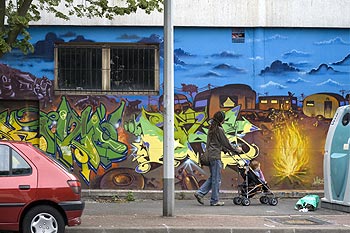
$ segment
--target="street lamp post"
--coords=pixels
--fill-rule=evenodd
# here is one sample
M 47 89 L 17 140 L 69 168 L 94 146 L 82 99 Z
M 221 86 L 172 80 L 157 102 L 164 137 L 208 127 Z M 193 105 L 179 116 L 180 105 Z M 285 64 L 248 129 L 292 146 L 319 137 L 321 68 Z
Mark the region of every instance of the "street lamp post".
M 172 4 L 172 0 L 165 0 L 164 3 L 164 78 L 164 96 L 163 100 L 164 106 L 164 118 L 163 125 L 164 129 L 163 142 L 163 166 L 164 170 L 163 181 L 163 216 L 167 216 L 170 217 L 174 215 L 174 197 L 175 193 L 174 186 L 174 58 L 173 39 Z

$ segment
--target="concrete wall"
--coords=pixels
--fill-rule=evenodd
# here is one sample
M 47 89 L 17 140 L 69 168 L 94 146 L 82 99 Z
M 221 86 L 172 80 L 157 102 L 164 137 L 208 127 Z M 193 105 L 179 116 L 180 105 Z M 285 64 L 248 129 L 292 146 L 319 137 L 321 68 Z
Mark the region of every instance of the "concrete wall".
M 294 27 L 347 28 L 350 24 L 350 0 L 294 0 L 292 1 L 284 0 L 221 0 L 217 1 L 211 0 L 176 0 L 174 3 L 174 26 L 181 26 L 216 27 Z M 140 11 L 135 14 L 117 17 L 116 19 L 111 21 L 99 18 L 86 20 L 88 19 L 73 18 L 69 21 L 59 20 L 46 13 L 43 14 L 43 19 L 35 24 L 38 25 L 96 25 L 105 26 L 109 25 L 114 26 L 159 26 L 163 25 L 163 13 L 155 12 L 149 15 Z
M 218 110 L 225 110 L 227 118 L 223 127 L 230 139 L 243 145 L 245 153 L 240 155 L 243 159 L 250 160 L 256 157 L 260 162 L 266 179 L 274 190 L 323 190 L 323 169 L 324 147 L 328 129 L 335 110 L 340 106 L 349 103 L 350 63 L 350 29 L 328 28 L 243 28 L 242 35 L 230 27 L 175 27 L 174 32 L 174 90 L 177 95 L 174 102 L 174 128 L 176 145 L 174 151 L 176 190 L 197 190 L 209 173 L 208 168 L 201 169 L 198 165 L 198 156 L 205 146 L 209 118 Z M 163 86 L 158 95 L 124 95 L 117 93 L 113 95 L 54 95 L 53 90 L 55 64 L 53 50 L 56 42 L 84 41 L 88 42 L 135 43 L 146 41 L 159 44 L 163 48 L 163 31 L 161 27 L 57 26 L 32 26 L 29 30 L 35 50 L 34 54 L 25 55 L 15 50 L 0 59 L 0 135 L 5 139 L 30 142 L 38 146 L 49 155 L 57 158 L 80 177 L 84 188 L 95 189 L 163 190 L 163 131 L 164 127 L 162 101 Z M 235 190 L 240 178 L 233 169 L 239 159 L 222 154 L 224 167 L 221 190 Z M 163 52 L 160 56 L 160 84 L 164 81 Z M 319 106 L 312 113 L 304 100 L 310 100 Z M 329 96 L 337 96 L 339 101 L 333 101 L 330 107 Z M 341 143 L 346 145 L 348 138 L 342 137 Z M 271 101 L 263 104 L 259 100 L 264 98 Z M 319 98 L 309 98 L 316 93 Z M 295 100 L 292 109 L 289 104 Z

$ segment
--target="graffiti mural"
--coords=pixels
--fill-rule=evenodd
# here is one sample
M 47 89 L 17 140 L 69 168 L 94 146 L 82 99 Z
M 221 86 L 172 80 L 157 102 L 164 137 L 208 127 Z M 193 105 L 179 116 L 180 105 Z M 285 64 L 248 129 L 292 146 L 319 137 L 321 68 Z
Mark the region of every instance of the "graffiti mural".
M 90 105 L 85 108 L 80 115 L 70 106 L 65 97 L 62 97 L 62 100 L 56 111 L 50 112 L 46 114 L 41 113 L 40 122 L 42 141 L 45 146 L 40 145 L 42 149 L 48 153 L 58 155 L 61 161 L 70 166 L 73 166 L 73 160 L 81 167 L 81 174 L 86 182 L 90 182 L 90 171 L 96 171 L 99 166 L 103 166 L 105 168 L 109 168 L 113 162 L 117 162 L 125 159 L 128 149 L 127 145 L 120 140 L 118 129 L 121 121 L 121 117 L 125 103 L 123 101 L 118 108 L 110 114 L 106 115 L 106 110 L 104 105 L 100 105 L 93 113 Z
M 235 171 L 241 160 L 259 159 L 266 178 L 273 189 L 323 189 L 323 150 L 328 127 L 337 107 L 349 104 L 350 58 L 349 29 L 322 29 L 244 28 L 244 39 L 232 40 L 232 28 L 175 28 L 176 34 L 174 56 L 175 77 L 174 114 L 174 149 L 176 189 L 192 190 L 198 188 L 208 175 L 208 169 L 198 167 L 198 155 L 205 150 L 206 137 L 211 118 L 216 111 L 223 110 L 226 118 L 224 129 L 231 142 L 241 144 L 245 153 L 233 157 L 223 153 L 222 159 L 224 165 L 222 189 L 235 189 L 240 179 Z M 90 43 L 97 42 L 160 43 L 160 84 L 163 84 L 163 33 L 160 27 L 97 27 L 92 28 L 62 26 L 44 27 L 36 26 L 29 29 L 36 50 L 34 54 L 24 55 L 15 50 L 0 59 L 0 139 L 27 141 L 39 147 L 50 156 L 54 157 L 73 170 L 83 181 L 84 188 L 99 189 L 162 189 L 163 155 L 163 88 L 156 96 L 114 95 L 90 95 L 70 96 L 54 95 L 54 61 L 53 50 L 55 42 L 85 41 Z
M 132 155 L 132 161 L 138 163 L 134 171 L 141 174 L 149 172 L 152 168 L 152 164 L 161 165 L 163 160 L 163 117 L 161 113 L 148 112 L 144 109 L 134 119 L 122 124 L 122 116 L 125 109 L 125 101 L 121 101 L 118 108 L 108 114 L 105 107 L 102 103 L 93 112 L 91 106 L 87 106 L 79 115 L 71 106 L 66 97 L 62 96 L 61 102 L 55 111 L 51 111 L 47 113 L 40 111 L 40 132 L 30 133 L 32 126 L 38 128 L 38 119 L 20 123 L 17 119 L 22 118 L 24 112 L 33 110 L 29 109 L 14 110 L 9 115 L 7 111 L 1 113 L 1 133 L 5 139 L 16 140 L 31 142 L 47 153 L 55 157 L 68 167 L 78 166 L 81 178 L 89 185 L 91 173 L 96 173 L 100 166 L 106 171 L 111 168 L 113 163 L 118 163 L 126 159 L 127 155 Z M 189 160 L 192 164 L 198 168 L 198 154 L 204 152 L 209 120 L 205 112 L 195 112 L 192 108 L 180 114 L 176 114 L 175 129 L 175 167 L 179 167 L 185 160 Z M 241 144 L 245 152 L 236 158 L 223 153 L 223 161 L 224 167 L 231 165 L 237 165 L 241 158 L 250 160 L 258 156 L 258 149 L 255 144 L 251 145 L 236 135 L 236 132 L 251 133 L 259 129 L 246 120 L 241 121 L 237 120 L 240 105 L 226 112 L 226 121 L 223 126 L 231 141 Z M 125 138 L 127 137 L 125 130 L 132 134 L 136 138 L 129 149 Z M 24 133 L 22 128 L 29 128 Z M 192 148 L 192 144 L 199 144 Z M 102 184 L 108 182 L 101 180 Z M 200 148 L 199 151 L 193 148 Z
M 39 146 L 39 131 L 38 133 L 39 111 L 38 106 L 32 101 L 27 102 L 23 108 L 22 102 L 12 100 L 4 102 L 0 102 L 0 106 L 1 110 L 0 115 L 0 139 L 4 140 L 25 141 L 32 143 L 34 145 Z
M 147 173 L 151 168 L 152 163 L 162 164 L 163 150 L 163 133 L 162 128 L 163 122 L 161 113 L 150 113 L 144 110 L 134 121 L 127 124 L 126 127 L 128 131 L 139 137 L 139 141 L 134 144 L 136 151 L 136 157 L 133 159 L 139 163 L 135 170 L 140 173 Z M 187 111 L 180 114 L 175 114 L 175 149 L 174 153 L 175 167 L 179 166 L 184 159 L 189 159 L 198 164 L 198 154 L 204 152 L 208 128 L 208 119 L 204 112 L 196 112 L 189 108 Z M 229 141 L 241 144 L 246 151 L 240 155 L 243 159 L 250 160 L 258 156 L 258 148 L 253 144 L 251 145 L 235 134 L 238 131 L 246 133 L 251 133 L 259 129 L 246 120 L 241 122 L 236 122 L 239 111 L 238 107 L 226 112 L 226 122 L 222 125 L 229 136 Z M 228 165 L 236 165 L 240 159 L 232 157 L 223 153 L 222 158 L 224 168 Z M 199 147 L 200 150 L 194 149 Z

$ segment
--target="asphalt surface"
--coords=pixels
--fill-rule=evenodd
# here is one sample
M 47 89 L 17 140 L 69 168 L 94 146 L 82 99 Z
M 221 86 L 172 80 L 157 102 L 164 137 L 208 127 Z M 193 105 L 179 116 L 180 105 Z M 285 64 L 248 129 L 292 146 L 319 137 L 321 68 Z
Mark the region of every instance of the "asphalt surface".
M 158 198 L 146 198 L 141 199 L 135 198 L 135 201 L 127 201 L 123 200 L 115 202 L 116 196 L 97 198 L 86 198 L 86 206 L 82 218 L 82 224 L 79 226 L 66 228 L 67 233 L 93 233 L 121 232 L 125 233 L 132 232 L 152 233 L 165 232 L 180 232 L 184 233 L 189 232 L 240 232 L 244 233 L 253 232 L 281 232 L 285 233 L 292 232 L 325 232 L 329 233 L 336 232 L 350 232 L 350 213 L 323 208 L 319 205 L 318 209 L 314 211 L 302 212 L 295 210 L 294 206 L 298 199 L 294 197 L 279 197 L 277 206 L 273 206 L 266 204 L 261 204 L 257 196 L 251 199 L 250 206 L 234 205 L 231 194 L 222 195 L 224 196 L 220 199 L 225 202 L 225 206 L 209 206 L 209 199 L 205 199 L 205 205 L 198 204 L 191 192 L 185 195 L 180 195 L 184 200 L 175 199 L 174 210 L 174 217 L 163 217 L 163 201 Z M 146 194 L 150 197 L 153 194 Z M 153 197 L 158 197 L 154 193 Z

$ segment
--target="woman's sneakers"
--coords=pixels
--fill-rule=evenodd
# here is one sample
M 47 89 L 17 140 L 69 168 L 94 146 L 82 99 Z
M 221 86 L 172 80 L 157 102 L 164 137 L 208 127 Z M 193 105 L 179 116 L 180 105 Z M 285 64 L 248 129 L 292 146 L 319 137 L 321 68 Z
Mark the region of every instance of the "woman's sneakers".
M 196 192 L 195 194 L 194 192 L 194 195 L 197 200 L 199 204 L 204 205 L 203 198 L 200 194 Z M 224 202 L 221 202 L 219 201 L 215 203 L 211 203 L 210 205 L 213 206 L 224 206 Z
M 209 205 L 214 206 L 224 206 L 224 202 L 222 202 L 218 201 L 217 203 L 212 203 Z
M 204 197 L 201 197 L 198 193 L 194 193 L 194 195 L 198 202 L 199 203 L 202 205 L 204 205 L 203 198 Z

